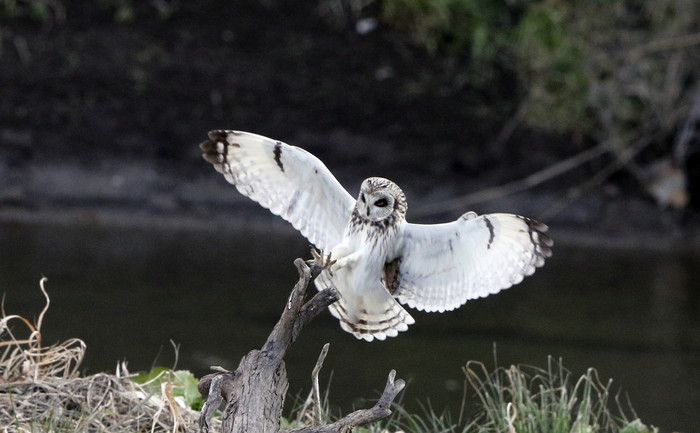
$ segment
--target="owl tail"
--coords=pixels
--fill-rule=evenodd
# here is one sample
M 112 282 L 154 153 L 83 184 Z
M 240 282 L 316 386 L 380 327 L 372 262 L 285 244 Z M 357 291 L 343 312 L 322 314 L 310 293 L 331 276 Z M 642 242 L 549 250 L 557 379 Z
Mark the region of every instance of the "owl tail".
M 339 300 L 329 306 L 330 313 L 339 320 L 342 329 L 353 334 L 356 338 L 368 341 L 373 341 L 373 339 L 384 340 L 388 337 L 396 337 L 400 331 L 406 331 L 415 321 L 409 313 L 392 297 L 383 284 L 377 282 L 377 286 L 364 290 L 360 294 L 334 284 L 328 272 L 324 271 L 316 280 L 316 285 L 319 290 L 328 287 L 336 287 L 341 296 Z

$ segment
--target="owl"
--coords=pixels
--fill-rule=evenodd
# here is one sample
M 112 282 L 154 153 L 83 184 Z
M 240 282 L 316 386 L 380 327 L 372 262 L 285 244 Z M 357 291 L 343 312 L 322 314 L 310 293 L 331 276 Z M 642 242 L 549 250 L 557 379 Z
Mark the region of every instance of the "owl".
M 205 159 L 243 194 L 288 221 L 312 243 L 334 261 L 314 280 L 318 290 L 335 286 L 341 297 L 328 308 L 339 321 L 342 329 L 365 341 L 380 340 L 396 336 L 416 321 L 402 305 L 429 312 L 442 312 L 455 309 L 472 299 L 488 296 L 518 283 L 544 264 L 545 259 L 551 256 L 553 241 L 545 234 L 547 226 L 529 218 L 505 213 L 480 215 L 469 211 L 453 222 L 428 225 L 407 223 L 407 200 L 401 189 L 392 181 L 379 177 L 371 177 L 363 181 L 356 199 L 346 191 L 322 162 L 307 151 L 263 136 L 240 131 L 216 130 L 208 133 L 209 139 L 200 144 Z

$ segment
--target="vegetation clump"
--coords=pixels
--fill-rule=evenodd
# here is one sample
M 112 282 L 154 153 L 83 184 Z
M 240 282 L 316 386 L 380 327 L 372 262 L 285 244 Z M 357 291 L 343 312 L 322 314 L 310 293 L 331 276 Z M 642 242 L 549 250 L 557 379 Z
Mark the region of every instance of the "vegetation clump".
M 694 163 L 691 158 L 697 151 L 697 127 L 700 115 L 700 3 L 686 0 L 667 0 L 633 3 L 626 0 L 599 0 L 584 2 L 564 2 L 553 0 L 399 0 L 353 1 L 356 10 L 370 10 L 368 4 L 376 4 L 377 16 L 389 26 L 409 33 L 417 44 L 451 64 L 453 91 L 468 87 L 491 97 L 491 110 L 505 119 L 502 131 L 494 142 L 494 149 L 500 149 L 518 126 L 570 139 L 573 148 L 586 149 L 594 142 L 604 150 L 599 170 L 589 182 L 569 192 L 574 195 L 598 185 L 615 173 L 626 172 L 662 207 L 682 209 L 689 205 Z M 504 94 L 499 89 L 512 89 Z
M 692 91 L 698 87 L 698 54 L 700 50 L 700 5 L 684 0 L 667 0 L 633 5 L 624 0 L 594 1 L 578 4 L 555 1 L 432 0 L 382 0 L 381 17 L 392 26 L 410 31 L 417 43 L 433 53 L 456 57 L 467 57 L 470 63 L 462 72 L 476 86 L 492 86 L 495 73 L 502 71 L 517 78 L 524 119 L 533 125 L 553 130 L 585 133 L 597 139 L 602 134 L 614 134 L 642 127 L 643 132 L 663 131 L 670 134 L 683 121 L 695 97 Z
M 183 381 L 173 380 L 170 372 L 157 371 L 150 375 L 133 376 L 128 373 L 125 363 L 118 366 L 116 374 L 102 373 L 81 377 L 78 370 L 85 354 L 86 346 L 80 339 L 71 339 L 65 342 L 49 346 L 42 346 L 41 325 L 50 303 L 42 278 L 40 285 L 46 304 L 35 325 L 20 315 L 3 315 L 0 319 L 0 427 L 6 432 L 132 432 L 145 431 L 158 432 L 191 431 L 195 428 L 199 413 L 186 406 L 177 395 L 184 393 L 177 386 Z M 19 333 L 24 331 L 14 329 L 15 321 L 25 326 L 29 336 L 20 337 Z M 137 383 L 133 378 L 139 378 L 141 383 Z M 176 378 L 179 372 L 172 372 Z
M 626 411 L 618 396 L 611 393 L 612 380 L 605 382 L 601 381 L 596 370 L 591 367 L 577 379 L 563 365 L 561 360 L 557 361 L 550 357 L 545 369 L 523 365 L 497 368 L 491 372 L 480 362 L 470 361 L 464 368 L 467 386 L 473 388 L 480 408 L 476 416 L 463 431 L 477 433 L 515 432 L 523 433 L 658 433 L 658 429 L 646 427 L 637 417 L 631 407 Z M 626 415 L 628 410 L 633 416 Z

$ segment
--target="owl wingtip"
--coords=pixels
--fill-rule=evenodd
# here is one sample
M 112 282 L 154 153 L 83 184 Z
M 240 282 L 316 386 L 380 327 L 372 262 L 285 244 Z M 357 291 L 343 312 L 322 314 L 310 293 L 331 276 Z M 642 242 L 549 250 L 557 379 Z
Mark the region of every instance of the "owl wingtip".
M 207 134 L 209 140 L 214 141 L 221 141 L 225 140 L 226 136 L 227 136 L 229 131 L 227 130 L 210 130 Z

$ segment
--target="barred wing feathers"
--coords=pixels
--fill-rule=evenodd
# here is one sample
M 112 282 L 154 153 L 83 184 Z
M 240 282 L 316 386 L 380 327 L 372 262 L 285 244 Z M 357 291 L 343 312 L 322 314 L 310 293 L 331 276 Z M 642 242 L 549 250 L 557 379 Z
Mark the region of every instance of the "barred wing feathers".
M 318 248 L 328 252 L 343 240 L 343 232 L 355 205 L 355 199 L 348 193 L 320 160 L 305 150 L 262 136 L 246 132 L 226 130 L 209 131 L 209 139 L 200 144 L 204 159 L 213 164 L 216 170 L 224 175 L 227 181 L 235 186 L 243 194 L 288 221 Z
M 394 252 L 394 261 L 388 264 L 384 276 L 388 288 L 399 301 L 411 307 L 430 312 L 452 310 L 462 305 L 468 300 L 487 296 L 508 288 L 517 283 L 543 265 L 546 258 L 551 256 L 552 240 L 544 234 L 548 226 L 527 218 L 509 214 L 491 214 L 479 216 L 470 211 L 454 222 L 434 225 L 405 224 L 400 240 Z

